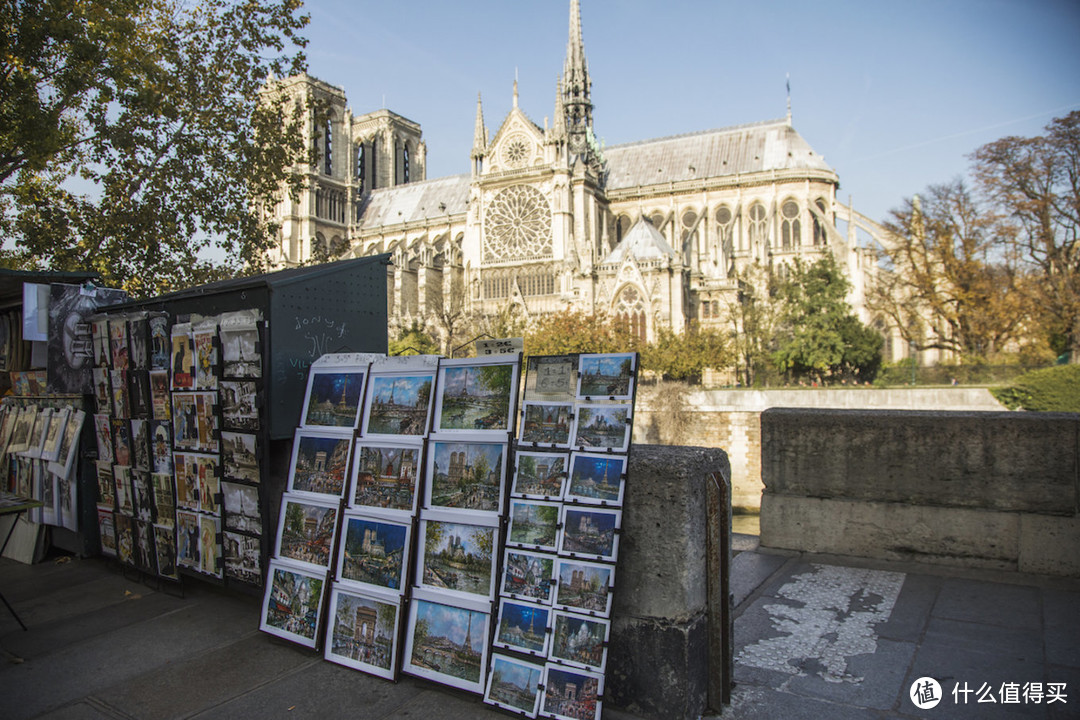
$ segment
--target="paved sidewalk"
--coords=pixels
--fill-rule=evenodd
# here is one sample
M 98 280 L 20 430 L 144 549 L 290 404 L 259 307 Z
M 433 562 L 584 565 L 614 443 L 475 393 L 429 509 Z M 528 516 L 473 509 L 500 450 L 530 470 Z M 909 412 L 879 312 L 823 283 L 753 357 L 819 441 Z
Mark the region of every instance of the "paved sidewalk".
M 756 538 L 737 535 L 732 580 L 735 596 L 736 688 L 721 718 L 1057 718 L 1080 717 L 1080 582 L 996 572 L 959 571 L 925 565 L 871 563 L 849 558 L 774 555 L 756 551 Z M 0 606 L 0 718 L 66 720 L 198 718 L 440 718 L 505 718 L 473 696 L 408 678 L 394 684 L 326 662 L 314 653 L 257 631 L 260 600 L 192 582 L 182 598 L 124 578 L 118 567 L 96 559 L 72 559 L 29 566 L 0 559 L 0 588 L 30 628 L 24 632 Z M 935 709 L 918 711 L 907 696 L 913 682 L 924 675 L 938 680 L 944 697 Z M 1028 702 L 1001 704 L 1002 683 L 1028 687 Z M 1066 703 L 1049 703 L 1050 683 L 1065 683 Z M 954 702 L 952 688 L 966 684 L 972 691 L 966 705 Z M 978 703 L 978 691 L 985 682 L 998 704 Z M 1041 682 L 1045 697 L 1037 705 L 1030 700 L 1033 682 Z M 627 719 L 626 714 L 604 711 L 605 719 Z

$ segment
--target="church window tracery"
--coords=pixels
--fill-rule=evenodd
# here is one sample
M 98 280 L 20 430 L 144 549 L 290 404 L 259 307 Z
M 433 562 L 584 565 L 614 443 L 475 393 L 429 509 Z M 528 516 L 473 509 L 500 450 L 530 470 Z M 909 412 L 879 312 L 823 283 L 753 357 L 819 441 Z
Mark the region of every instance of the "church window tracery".
M 534 187 L 522 185 L 505 188 L 497 194 L 486 214 L 486 229 L 484 241 L 484 262 L 504 262 L 540 257 L 550 257 L 552 250 L 551 223 L 551 212 L 548 202 L 541 192 Z
M 782 219 L 781 229 L 782 249 L 789 250 L 799 245 L 801 241 L 801 224 L 799 219 L 800 209 L 797 203 L 792 200 L 786 200 L 781 207 Z
M 723 257 L 729 259 L 733 256 L 732 235 L 733 214 L 729 207 L 725 205 L 721 205 L 717 210 L 715 216 L 717 228 L 717 236 L 716 243 L 713 249 L 713 263 L 719 263 Z
M 764 205 L 760 203 L 755 203 L 750 207 L 749 214 L 748 239 L 751 250 L 752 249 L 767 243 L 766 228 L 766 211 Z
M 620 290 L 615 307 L 615 315 L 618 320 L 625 322 L 631 334 L 643 341 L 647 341 L 647 319 L 642 294 L 636 287 L 629 285 Z
M 365 189 L 365 147 L 363 142 L 357 144 L 356 148 L 355 169 L 355 178 L 358 192 L 362 193 Z
M 813 245 L 818 246 L 827 244 L 826 230 L 821 220 L 817 216 L 813 216 Z M 822 217 L 826 217 L 826 208 L 823 199 L 818 199 L 815 204 Z

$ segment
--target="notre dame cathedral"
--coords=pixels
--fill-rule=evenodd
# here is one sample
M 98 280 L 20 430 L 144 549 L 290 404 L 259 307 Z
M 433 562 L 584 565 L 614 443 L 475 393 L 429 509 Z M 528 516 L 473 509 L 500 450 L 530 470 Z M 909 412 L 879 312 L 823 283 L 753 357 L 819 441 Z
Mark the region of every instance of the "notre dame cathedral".
M 733 321 L 730 309 L 753 264 L 781 275 L 796 257 L 811 261 L 831 251 L 852 283 L 849 301 L 865 322 L 873 322 L 864 304 L 865 290 L 877 267 L 874 254 L 855 239 L 858 231 L 879 239 L 885 230 L 837 199 L 838 175 L 792 126 L 790 110 L 785 118 L 601 148 L 593 129 L 592 82 L 585 54 L 578 0 L 571 0 L 568 44 L 562 73 L 554 93 L 553 122 L 539 126 L 518 106 L 515 82 L 513 108 L 491 134 L 478 97 L 469 173 L 427 180 L 421 125 L 387 110 L 353 116 L 341 89 L 306 75 L 275 81 L 278 89 L 319 100 L 330 110 L 324 127 L 307 129 L 320 154 L 297 201 L 280 205 L 281 242 L 270 259 L 273 267 L 284 268 L 325 256 L 333 259 L 389 253 L 388 302 L 391 331 L 419 320 L 436 336 L 445 334 L 438 318 L 451 306 L 478 318 L 512 309 L 524 319 L 569 308 L 619 315 L 645 340 L 665 325 L 679 332 L 691 322 L 727 329 Z M 886 360 L 893 354 L 887 337 Z

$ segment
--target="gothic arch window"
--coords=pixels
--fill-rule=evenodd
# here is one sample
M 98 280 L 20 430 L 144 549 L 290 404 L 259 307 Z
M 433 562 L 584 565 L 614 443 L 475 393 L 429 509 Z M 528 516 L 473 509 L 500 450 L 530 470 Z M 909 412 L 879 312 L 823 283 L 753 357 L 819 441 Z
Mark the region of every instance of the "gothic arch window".
M 734 216 L 730 208 L 726 205 L 721 205 L 716 211 L 715 216 L 717 231 L 717 237 L 712 258 L 714 262 L 720 262 L 721 256 L 725 258 L 729 258 L 733 255 L 732 236 L 732 229 Z
M 632 334 L 637 337 L 643 342 L 647 342 L 647 316 L 645 311 L 644 296 L 635 286 L 627 285 L 619 293 L 616 300 L 614 313 L 617 319 L 625 323 Z
M 550 256 L 552 251 L 551 212 L 548 201 L 540 191 L 531 186 L 521 185 L 505 188 L 496 195 L 486 213 L 486 223 L 484 243 L 484 262 L 503 262 Z
M 681 220 L 683 227 L 681 236 L 683 252 L 688 254 L 693 249 L 699 249 L 694 247 L 697 243 L 697 233 L 692 230 L 698 222 L 698 214 L 692 209 L 688 209 L 682 215 Z
M 409 182 L 410 170 L 410 153 L 408 143 L 403 143 L 402 152 L 402 182 L 406 184 Z
M 782 249 L 789 250 L 799 246 L 801 242 L 801 234 L 800 209 L 798 204 L 794 200 L 788 199 L 782 204 L 781 209 L 782 218 L 781 227 Z
M 324 171 L 326 175 L 331 175 L 333 167 L 332 160 L 332 119 L 327 117 L 324 124 Z
M 821 220 L 815 215 L 813 218 L 813 245 L 818 246 L 827 245 L 827 239 L 826 230 Z M 822 218 L 826 218 L 826 207 L 823 199 L 819 199 L 814 203 L 820 213 Z
M 356 147 L 355 168 L 355 178 L 358 192 L 362 193 L 365 189 L 365 146 L 363 142 L 359 142 Z
M 766 227 L 766 210 L 763 204 L 757 202 L 752 205 L 749 210 L 748 239 L 750 248 L 753 249 L 759 246 L 767 244 Z
M 649 220 L 652 225 L 659 231 L 664 221 L 664 215 L 660 211 L 656 211 L 649 216 Z
M 632 226 L 630 217 L 626 215 L 621 215 L 617 217 L 616 226 L 616 242 L 619 243 L 627 234 Z

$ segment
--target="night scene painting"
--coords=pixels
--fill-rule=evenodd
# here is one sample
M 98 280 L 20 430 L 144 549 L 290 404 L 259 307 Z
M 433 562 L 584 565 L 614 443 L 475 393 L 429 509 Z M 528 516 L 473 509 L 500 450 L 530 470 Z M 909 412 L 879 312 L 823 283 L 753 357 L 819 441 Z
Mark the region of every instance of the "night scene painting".
M 508 545 L 522 546 L 540 550 L 555 551 L 560 508 L 560 504 L 521 500 L 512 500 L 510 508 L 510 516 L 507 540 Z
M 488 597 L 492 596 L 493 549 L 496 539 L 496 529 L 492 527 L 428 520 L 422 523 L 424 535 L 422 584 L 429 587 L 445 589 Z
M 337 506 L 316 504 L 286 497 L 278 536 L 278 555 L 323 568 L 329 567 L 336 526 Z
M 606 662 L 606 644 L 608 639 L 610 625 L 608 620 L 590 618 L 572 613 L 556 611 L 554 615 L 550 658 L 570 664 L 603 673 Z
M 465 366 L 448 366 L 441 369 L 439 430 L 467 430 L 471 431 L 494 430 L 505 432 L 510 429 L 510 406 L 515 364 L 500 364 Z
M 542 711 L 561 720 L 600 720 L 602 709 L 602 702 L 600 698 L 603 692 L 602 676 L 588 671 L 570 669 L 548 664 L 544 693 Z
M 403 588 L 405 579 L 404 559 L 406 555 L 410 525 L 357 517 L 346 516 L 341 560 L 339 566 L 339 577 L 343 580 L 367 584 L 399 591 Z
M 304 407 L 302 425 L 349 427 L 356 428 L 365 376 L 364 371 L 334 372 L 322 372 L 312 371 Z
M 559 552 L 592 556 L 602 560 L 615 561 L 618 543 L 617 528 L 619 524 L 620 512 L 616 510 L 596 510 L 576 508 L 564 505 L 563 530 Z
M 563 488 L 567 475 L 567 455 L 559 454 L 518 451 L 515 456 L 517 468 L 510 494 L 536 498 L 562 498 Z
M 566 498 L 588 503 L 599 503 L 622 504 L 624 484 L 623 480 L 626 464 L 626 456 L 600 455 L 580 453 L 572 455 L 571 464 L 570 481 Z
M 523 713 L 529 717 L 535 717 L 540 697 L 539 693 L 544 673 L 544 667 L 508 657 L 496 655 L 493 660 L 491 673 L 489 677 L 485 700 L 490 703 L 511 711 Z
M 467 689 L 481 690 L 488 618 L 488 613 L 468 609 L 449 606 L 434 602 L 413 599 L 415 618 L 411 628 L 410 652 L 407 661 L 410 670 L 429 678 L 436 679 Z
M 289 568 L 273 562 L 270 567 L 264 604 L 261 630 L 313 647 L 316 643 L 319 611 L 321 607 L 325 581 L 322 576 Z
M 430 403 L 433 375 L 429 373 L 418 375 L 372 376 L 367 420 L 364 429 L 364 433 L 410 436 L 422 436 L 426 433 Z
M 415 505 L 416 482 L 421 450 L 419 446 L 403 447 L 357 442 L 356 451 L 359 455 L 356 464 L 356 472 L 350 504 L 355 507 L 372 507 L 412 513 Z
M 545 403 L 525 402 L 520 441 L 524 443 L 534 443 L 546 445 L 565 446 L 570 442 L 573 407 L 572 403 Z
M 631 430 L 629 405 L 578 405 L 573 446 L 589 449 L 610 449 L 624 452 L 628 447 Z
M 504 443 L 486 443 L 437 441 L 432 444 L 433 468 L 430 476 L 431 480 L 429 505 L 439 507 L 496 512 L 500 509 L 504 458 L 506 447 Z
M 634 354 L 614 354 L 592 355 L 580 355 L 578 396 L 619 399 L 630 399 L 634 366 Z
M 501 593 L 544 603 L 550 603 L 553 589 L 554 557 L 529 552 L 506 550 Z
M 343 494 L 349 465 L 349 460 L 353 439 L 351 434 L 330 436 L 317 434 L 300 429 L 296 431 L 293 459 L 289 482 L 289 490 L 329 495 L 340 498 Z
M 330 614 L 331 622 L 325 654 L 327 660 L 388 679 L 394 679 L 394 673 L 399 612 L 398 604 L 361 596 L 342 588 L 335 588 L 331 599 Z
M 614 570 L 612 566 L 560 558 L 557 563 L 557 589 L 554 603 L 556 607 L 586 611 L 606 615 L 610 612 L 611 602 L 611 588 Z
M 499 620 L 494 645 L 531 654 L 547 655 L 548 628 L 551 611 L 549 607 L 506 599 L 502 599 L 500 607 Z

